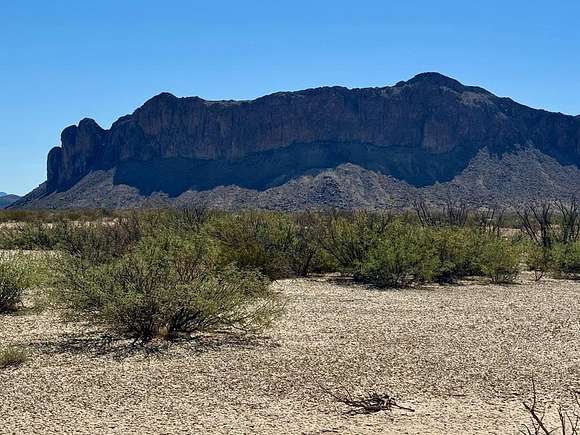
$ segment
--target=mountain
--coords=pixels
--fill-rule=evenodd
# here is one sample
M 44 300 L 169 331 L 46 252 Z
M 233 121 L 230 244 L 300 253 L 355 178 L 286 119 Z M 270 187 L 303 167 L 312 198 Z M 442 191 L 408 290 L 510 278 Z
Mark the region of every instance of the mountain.
M 78 125 L 66 128 L 61 135 L 62 146 L 53 148 L 48 155 L 47 181 L 13 206 L 20 207 L 132 207 L 152 205 L 180 205 L 202 200 L 227 209 L 247 206 L 281 209 L 327 206 L 351 208 L 372 208 L 392 204 L 404 205 L 419 195 L 435 201 L 450 195 L 475 203 L 494 202 L 509 203 L 550 196 L 566 196 L 580 193 L 580 118 L 526 107 L 508 98 L 500 98 L 479 87 L 468 86 L 438 73 L 424 73 L 390 87 L 353 89 L 326 87 L 293 92 L 280 92 L 250 101 L 207 101 L 198 97 L 178 98 L 166 92 L 152 98 L 130 115 L 121 117 L 107 131 L 90 119 L 83 119 Z
M 5 208 L 14 203 L 20 199 L 20 197 L 16 195 L 12 195 L 2 192 L 0 192 L 0 209 L 1 209 Z

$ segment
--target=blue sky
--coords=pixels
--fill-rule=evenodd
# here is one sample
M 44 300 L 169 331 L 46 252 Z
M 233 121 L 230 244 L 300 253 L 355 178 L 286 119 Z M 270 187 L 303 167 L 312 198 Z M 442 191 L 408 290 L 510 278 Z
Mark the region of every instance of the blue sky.
M 195 1 L 101 0 L 92 2 L 63 0 L 47 1 L 5 0 L 0 5 L 0 190 L 24 194 L 45 180 L 45 156 L 51 147 L 59 144 L 60 130 L 89 116 L 107 129 L 116 118 L 132 111 L 152 96 L 165 90 L 180 96 L 198 95 L 210 99 L 248 99 L 276 91 L 331 85 L 358 87 L 390 85 L 425 71 L 437 71 L 528 105 L 571 114 L 580 114 L 580 1 L 570 1 L 400 1 L 251 1 Z

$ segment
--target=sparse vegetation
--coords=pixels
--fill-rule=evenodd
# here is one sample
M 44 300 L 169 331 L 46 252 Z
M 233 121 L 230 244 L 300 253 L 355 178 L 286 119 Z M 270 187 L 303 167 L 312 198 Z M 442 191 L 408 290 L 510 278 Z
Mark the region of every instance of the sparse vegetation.
M 412 411 L 382 389 L 376 390 L 367 373 L 394 380 L 405 366 L 412 375 L 404 381 L 417 386 L 412 376 L 426 366 L 451 386 L 454 379 L 439 362 L 441 354 L 454 356 L 457 369 L 484 379 L 484 371 L 493 374 L 494 388 L 506 377 L 515 385 L 522 376 L 501 371 L 516 359 L 514 366 L 522 367 L 522 356 L 512 356 L 510 350 L 522 344 L 522 349 L 533 348 L 537 331 L 550 345 L 550 351 L 531 364 L 546 368 L 546 361 L 570 335 L 568 307 L 575 302 L 573 283 L 551 283 L 521 288 L 486 286 L 490 283 L 513 283 L 523 262 L 541 277 L 577 278 L 578 243 L 568 230 L 564 239 L 557 206 L 551 218 L 549 249 L 536 240 L 497 210 L 472 210 L 453 203 L 442 215 L 431 208 L 420 217 L 415 213 L 321 211 L 297 213 L 255 211 L 223 212 L 204 209 L 121 211 L 93 220 L 51 216 L 52 221 L 32 220 L 4 226 L 0 242 L 20 249 L 5 253 L 6 265 L 22 273 L 20 299 L 13 307 L 26 307 L 16 316 L 6 316 L 10 337 L 2 346 L 17 342 L 25 348 L 47 353 L 49 363 L 62 364 L 63 371 L 102 370 L 88 355 L 171 352 L 172 358 L 155 360 L 160 392 L 167 393 L 163 381 L 180 372 L 175 378 L 192 389 L 223 374 L 224 367 L 236 375 L 224 382 L 250 396 L 253 387 L 237 384 L 237 379 L 248 379 L 262 369 L 280 368 L 283 376 L 260 381 L 272 392 L 288 379 L 306 395 L 312 388 L 296 377 L 296 370 L 326 367 L 325 378 L 344 372 L 350 389 L 334 396 L 336 412 L 367 415 L 361 422 L 383 417 L 370 415 L 386 411 L 400 425 L 399 413 Z M 41 293 L 48 308 L 36 325 L 51 330 L 35 332 L 31 343 L 25 342 L 31 334 L 12 339 L 20 325 L 29 325 L 35 293 Z M 546 316 L 525 317 L 529 307 L 543 304 L 545 287 L 559 295 L 546 302 L 558 306 Z M 442 290 L 431 284 L 428 291 L 378 292 L 375 288 L 419 287 L 428 283 L 460 285 Z M 284 304 L 283 296 L 288 298 L 288 314 L 273 334 L 241 336 L 263 330 L 277 320 Z M 18 347 L 5 350 L 7 367 L 25 363 L 28 354 Z M 270 284 L 270 280 L 307 276 L 319 273 L 332 273 L 332 277 L 297 282 L 290 280 Z M 486 383 L 467 381 L 458 393 L 476 396 L 475 388 L 491 388 Z M 6 378 L 33 373 L 37 366 L 25 365 L 16 372 L 3 372 Z M 140 359 L 130 361 L 142 377 L 152 375 Z M 62 334 L 54 316 L 77 322 Z M 343 283 L 351 280 L 372 285 L 372 292 Z M 553 428 L 555 409 L 547 409 L 546 427 Z M 484 363 L 476 369 L 465 356 L 477 355 Z M 438 391 L 435 376 L 430 376 L 430 391 Z M 544 408 L 526 401 L 538 416 Z M 465 405 L 459 399 L 453 411 L 460 413 Z M 501 353 L 499 359 L 487 351 L 486 345 Z M 576 416 L 567 408 L 560 414 L 565 418 Z M 184 347 L 166 342 L 188 340 Z M 392 353 L 393 344 L 407 352 Z M 525 420 L 512 421 L 514 431 Z M 513 334 L 495 333 L 508 327 Z M 558 363 L 559 373 L 567 369 L 564 363 Z M 413 397 L 410 403 L 419 404 L 422 397 Z M 214 345 L 220 352 L 204 352 Z M 385 360 L 394 370 L 384 370 Z M 22 252 L 22 246 L 35 251 Z
M 575 198 L 568 201 L 561 200 L 530 205 L 517 212 L 519 217 L 522 230 L 533 244 L 527 248 L 527 266 L 536 273 L 536 279 L 540 279 L 548 272 L 552 272 L 556 278 L 578 278 L 580 274 L 580 206 Z
M 55 276 L 52 295 L 55 304 L 71 315 L 102 324 L 118 332 L 146 342 L 159 335 L 169 336 L 223 326 L 245 329 L 266 324 L 274 317 L 274 295 L 269 293 L 266 277 L 273 279 L 307 276 L 312 273 L 338 272 L 378 287 L 397 288 L 431 282 L 451 284 L 469 276 L 483 276 L 495 283 L 513 283 L 518 274 L 520 262 L 524 260 L 539 280 L 548 272 L 558 277 L 576 278 L 579 274 L 578 207 L 575 202 L 531 206 L 518 212 L 523 238 L 503 234 L 502 226 L 508 219 L 500 209 L 472 210 L 462 203 L 449 200 L 441 211 L 418 201 L 415 214 L 358 211 L 287 213 L 250 211 L 230 213 L 209 210 L 202 205 L 180 210 L 155 210 L 123 212 L 58 213 L 22 214 L 23 221 L 1 227 L 0 245 L 6 248 L 54 250 L 59 252 L 51 256 L 51 276 Z M 5 264 L 0 272 L 4 277 L 2 310 L 13 309 L 19 302 L 25 285 L 18 277 L 18 268 Z M 0 220 L 19 217 L 13 211 Z
M 13 258 L 12 259 L 0 257 L 0 314 L 3 313 L 15 310 L 19 304 L 21 304 L 24 291 L 28 286 L 24 270 L 21 263 L 20 263 Z
M 4 369 L 10 367 L 16 367 L 25 363 L 28 358 L 27 352 L 19 348 L 15 347 L 7 347 L 0 350 L 0 369 Z

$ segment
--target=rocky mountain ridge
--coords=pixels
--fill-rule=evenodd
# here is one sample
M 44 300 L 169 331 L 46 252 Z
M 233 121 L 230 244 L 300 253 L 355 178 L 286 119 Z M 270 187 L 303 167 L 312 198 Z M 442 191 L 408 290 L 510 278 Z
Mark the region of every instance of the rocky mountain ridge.
M 540 171 L 529 175 L 528 185 L 537 185 L 541 193 L 574 194 L 580 163 L 580 118 L 526 107 L 508 98 L 500 98 L 479 87 L 468 86 L 437 73 L 424 73 L 390 87 L 351 89 L 340 87 L 326 87 L 294 92 L 280 92 L 250 101 L 209 101 L 196 97 L 178 98 L 166 92 L 154 97 L 130 115 L 122 117 L 106 131 L 90 118 L 65 129 L 61 135 L 62 146 L 51 149 L 48 158 L 47 182 L 15 205 L 22 206 L 60 207 L 78 203 L 70 194 L 86 178 L 96 173 L 108 175 L 112 195 L 131 191 L 134 198 L 165 198 L 172 204 L 185 197 L 204 195 L 219 203 L 235 191 L 240 199 L 229 202 L 276 208 L 266 197 L 273 191 L 296 197 L 290 191 L 306 179 L 315 180 L 320 174 L 350 165 L 367 174 L 375 174 L 397 192 L 408 191 L 429 193 L 443 185 L 454 185 L 463 177 L 484 160 L 495 168 L 490 176 L 498 177 L 497 162 L 508 162 L 509 156 L 518 155 L 519 164 L 527 166 L 520 156 L 526 156 Z M 497 197 L 503 197 L 506 189 L 512 189 L 513 201 L 528 194 L 491 179 Z M 490 196 L 480 178 L 471 176 L 470 196 Z M 373 189 L 363 184 L 350 185 L 343 171 L 339 177 L 345 189 Z M 124 206 L 113 198 L 110 202 L 95 192 L 94 207 L 109 203 Z M 354 197 L 373 197 L 372 192 L 360 191 Z M 332 206 L 334 193 L 320 201 Z M 573 177 L 567 182 L 560 180 L 559 172 Z M 307 200 L 303 205 L 295 204 L 293 208 L 316 206 Z

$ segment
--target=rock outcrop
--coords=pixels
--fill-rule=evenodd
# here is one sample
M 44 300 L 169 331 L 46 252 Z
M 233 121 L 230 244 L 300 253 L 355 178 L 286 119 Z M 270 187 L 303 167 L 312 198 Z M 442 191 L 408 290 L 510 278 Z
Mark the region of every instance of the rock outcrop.
M 110 171 L 113 185 L 134 187 L 142 197 L 156 193 L 176 198 L 188 191 L 201 192 L 231 185 L 259 192 L 285 185 L 301 177 L 348 164 L 400 181 L 412 187 L 421 188 L 452 181 L 463 173 L 482 150 L 497 158 L 526 149 L 533 149 L 563 165 L 580 166 L 580 118 L 526 107 L 506 98 L 500 98 L 481 88 L 468 86 L 437 73 L 425 73 L 391 87 L 356 89 L 327 87 L 294 92 L 280 92 L 250 101 L 207 101 L 197 97 L 179 98 L 165 92 L 149 100 L 132 114 L 122 117 L 106 131 L 88 118 L 62 132 L 62 146 L 51 150 L 48 157 L 47 182 L 24 203 L 33 204 L 38 198 L 67 191 L 94 171 Z

